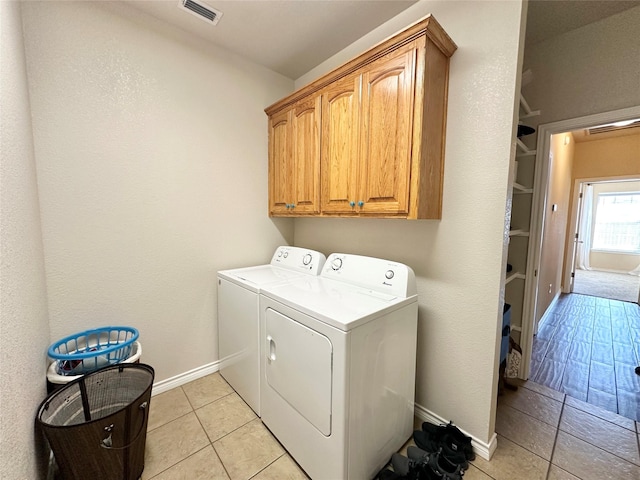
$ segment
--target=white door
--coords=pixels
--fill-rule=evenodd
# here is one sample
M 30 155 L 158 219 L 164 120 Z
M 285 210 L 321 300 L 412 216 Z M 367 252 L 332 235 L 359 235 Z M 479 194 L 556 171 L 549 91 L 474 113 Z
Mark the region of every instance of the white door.
M 301 415 L 325 436 L 331 435 L 331 425 L 332 361 L 333 349 L 330 340 L 325 336 L 270 308 L 266 310 L 265 333 L 265 353 L 266 357 L 265 374 L 268 387 L 286 401 L 291 408 Z

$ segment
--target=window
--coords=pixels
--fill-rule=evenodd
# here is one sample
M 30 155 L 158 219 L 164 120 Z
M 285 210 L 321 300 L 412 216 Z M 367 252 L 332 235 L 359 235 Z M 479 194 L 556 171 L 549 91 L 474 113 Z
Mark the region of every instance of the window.
M 592 248 L 596 250 L 632 254 L 640 254 L 640 192 L 630 192 L 628 193 L 602 193 L 598 195 L 593 242 Z

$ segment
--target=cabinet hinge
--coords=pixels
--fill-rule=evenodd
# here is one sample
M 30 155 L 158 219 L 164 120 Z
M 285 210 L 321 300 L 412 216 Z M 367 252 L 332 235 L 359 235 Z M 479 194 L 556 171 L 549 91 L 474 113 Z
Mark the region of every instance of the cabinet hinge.
M 583 193 L 581 193 L 583 192 L 579 193 L 579 198 L 582 199 L 583 197 Z
M 575 272 L 571 272 L 571 278 L 575 278 Z
M 577 232 L 575 235 L 576 240 L 577 238 L 578 240 L 579 235 Z
M 534 272 L 534 277 L 537 277 L 537 269 L 535 269 Z

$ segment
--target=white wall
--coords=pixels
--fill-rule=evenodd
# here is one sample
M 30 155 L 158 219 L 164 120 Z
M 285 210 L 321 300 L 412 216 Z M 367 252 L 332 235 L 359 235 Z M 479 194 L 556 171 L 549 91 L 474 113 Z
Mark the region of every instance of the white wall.
M 444 181 L 443 215 L 441 221 L 419 221 L 368 219 L 295 219 L 295 244 L 330 252 L 341 251 L 392 259 L 410 265 L 416 272 L 419 297 L 418 357 L 416 402 L 436 416 L 453 421 L 482 442 L 490 442 L 494 429 L 498 351 L 504 289 L 505 236 L 505 211 L 509 196 L 508 182 L 514 124 L 522 2 L 482 1 L 423 1 L 415 5 L 295 82 L 298 87 L 303 85 L 431 12 L 459 47 L 451 61 Z
M 47 457 L 43 450 L 42 437 L 34 434 L 34 421 L 38 405 L 46 396 L 45 376 L 46 364 L 46 351 L 49 344 L 49 332 L 43 252 L 30 115 L 20 11 L 20 3 L 4 1 L 0 3 L 0 56 L 2 60 L 0 81 L 0 220 L 0 360 L 2 367 L 0 371 L 0 479 L 38 479 L 44 471 L 43 462 Z
M 533 81 L 522 90 L 530 106 L 535 110 L 541 110 L 541 115 L 535 119 L 540 124 L 590 115 L 640 105 L 640 30 L 640 6 L 639 6 L 530 47 L 525 49 L 524 69 L 532 69 Z
M 132 325 L 140 330 L 144 362 L 155 366 L 157 382 L 217 361 L 216 270 L 267 262 L 276 246 L 293 242 L 292 221 L 271 221 L 267 216 L 267 120 L 263 108 L 293 90 L 293 81 L 243 60 L 119 2 L 60 2 L 24 2 L 23 9 L 29 85 L 31 95 L 52 340 L 89 328 L 112 324 Z

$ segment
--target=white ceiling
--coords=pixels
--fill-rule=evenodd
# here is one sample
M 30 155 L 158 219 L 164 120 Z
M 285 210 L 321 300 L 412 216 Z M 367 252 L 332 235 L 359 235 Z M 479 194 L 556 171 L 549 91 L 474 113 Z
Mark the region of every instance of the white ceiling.
M 139 1 L 125 0 L 128 4 L 153 16 L 170 23 L 290 78 L 296 79 L 375 28 L 414 4 L 418 0 L 199 0 L 224 13 L 219 23 L 213 26 L 178 7 L 178 0 L 155 0 Z M 526 38 L 530 45 L 639 5 L 639 0 L 530 0 Z

